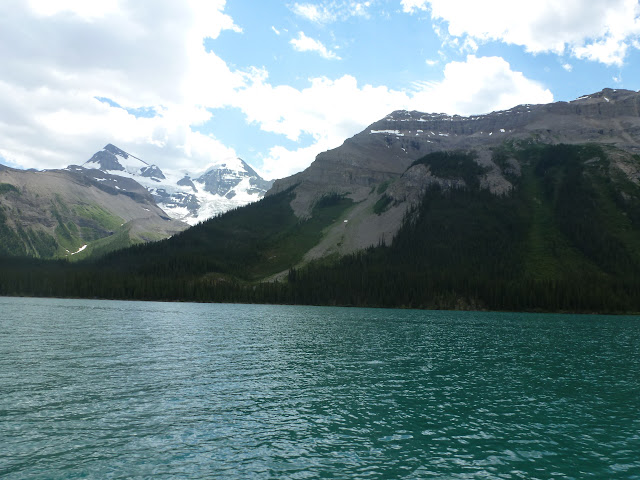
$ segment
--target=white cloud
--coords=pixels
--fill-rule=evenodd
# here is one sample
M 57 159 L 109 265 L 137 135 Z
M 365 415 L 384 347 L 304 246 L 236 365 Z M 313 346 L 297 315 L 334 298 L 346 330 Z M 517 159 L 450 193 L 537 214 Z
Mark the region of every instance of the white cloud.
M 290 9 L 297 15 L 304 18 L 309 21 L 322 24 L 334 22 L 356 16 L 365 17 L 369 17 L 368 9 L 372 6 L 372 1 L 360 1 L 348 0 L 346 1 L 328 0 L 318 4 L 314 3 L 295 3 Z
M 353 75 L 311 78 L 304 88 L 272 84 L 265 68 L 234 69 L 214 53 L 205 51 L 203 38 L 217 38 L 222 31 L 242 32 L 230 16 L 224 14 L 225 0 L 192 0 L 183 3 L 170 0 L 113 0 L 92 11 L 84 2 L 56 3 L 57 9 L 44 2 L 27 4 L 21 0 L 0 1 L 0 57 L 3 69 L 0 78 L 0 155 L 15 164 L 38 168 L 57 168 L 83 161 L 109 141 L 136 155 L 165 167 L 200 170 L 212 161 L 236 156 L 236 152 L 212 136 L 199 133 L 193 128 L 206 122 L 222 107 L 237 108 L 257 127 L 297 142 L 310 137 L 312 144 L 290 148 L 275 146 L 264 156 L 261 171 L 271 178 L 292 174 L 308 166 L 319 152 L 335 147 L 373 122 L 398 108 L 466 114 L 486 112 L 523 103 L 536 103 L 552 100 L 550 92 L 515 70 L 503 59 L 467 57 L 466 61 L 447 63 L 441 82 L 417 85 L 414 91 L 393 90 L 386 87 L 360 84 Z M 322 45 L 300 32 L 298 47 L 323 54 Z M 150 106 L 159 114 L 152 118 L 137 118 L 126 110 Z M 125 109 L 108 105 L 95 97 L 111 99 Z M 325 48 L 324 55 L 336 55 Z
M 312 4 L 301 4 L 295 3 L 292 8 L 292 11 L 296 14 L 310 21 L 320 23 L 324 23 L 336 20 L 335 15 L 330 12 L 327 8 Z
M 360 2 L 353 2 L 353 1 L 348 4 L 349 6 L 349 12 L 350 16 L 357 16 L 368 17 L 369 15 L 368 10 L 372 5 L 370 1 Z
M 411 102 L 414 109 L 429 112 L 442 112 L 452 114 L 471 115 L 510 108 L 519 104 L 549 103 L 553 101 L 552 93 L 536 82 L 526 78 L 522 72 L 513 71 L 507 61 L 500 57 L 476 57 L 470 54 L 464 62 L 450 62 L 445 67 L 443 81 L 420 86 L 412 97 Z
M 567 63 L 563 64 L 562 63 L 562 68 L 568 72 L 571 72 L 573 70 L 573 66 L 571 64 Z
M 340 60 L 340 57 L 334 52 L 328 49 L 319 41 L 312 38 L 308 37 L 302 31 L 298 33 L 298 37 L 291 40 L 290 43 L 296 51 L 303 52 L 309 51 L 318 53 L 321 56 L 326 59 Z
M 204 51 L 203 38 L 216 38 L 222 30 L 241 31 L 224 12 L 225 0 L 190 0 L 186 2 L 115 0 L 101 2 L 32 0 L 28 3 L 17 0 L 5 0 L 0 6 L 0 57 L 4 66 L 0 84 L 0 155 L 13 164 L 38 168 L 55 168 L 85 161 L 92 153 L 109 141 L 161 165 L 199 168 L 223 156 L 235 157 L 235 152 L 213 138 L 194 132 L 190 127 L 204 122 L 212 116 L 208 109 L 228 105 L 235 91 L 250 82 L 253 72 L 232 71 L 216 54 Z M 95 97 L 108 98 L 125 108 L 151 107 L 160 114 L 153 118 L 138 118 L 124 110 L 99 101 Z
M 76 15 L 86 20 L 90 20 L 102 17 L 108 14 L 113 14 L 119 10 L 119 0 L 104 0 L 99 2 L 95 2 L 83 0 L 56 0 L 55 2 L 50 0 L 28 0 L 28 3 L 33 12 L 41 16 L 50 16 L 58 14 L 67 14 Z
M 586 59 L 594 61 L 598 61 L 607 65 L 622 65 L 628 49 L 629 45 L 626 40 L 618 35 L 614 36 L 609 36 L 586 45 L 574 48 L 573 53 L 577 58 Z
M 560 2 L 553 0 L 520 1 L 506 0 L 486 0 L 482 2 L 475 0 L 402 0 L 403 11 L 407 12 L 430 11 L 433 19 L 447 21 L 449 34 L 455 37 L 471 37 L 480 42 L 494 40 L 522 46 L 531 53 L 551 52 L 558 54 L 569 53 L 577 58 L 593 60 L 609 65 L 621 65 L 629 48 L 635 46 L 640 33 L 640 3 L 636 0 L 567 0 Z
M 271 28 L 274 33 L 279 36 L 281 33 L 280 31 L 273 26 Z

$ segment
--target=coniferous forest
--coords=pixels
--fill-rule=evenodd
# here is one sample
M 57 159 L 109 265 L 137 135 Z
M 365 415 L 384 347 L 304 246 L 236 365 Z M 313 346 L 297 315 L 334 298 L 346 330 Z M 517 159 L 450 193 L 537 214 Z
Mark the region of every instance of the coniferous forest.
M 298 220 L 289 206 L 294 194 L 291 189 L 208 221 L 165 241 L 128 248 L 96 259 L 73 263 L 12 257 L 0 259 L 0 294 L 142 300 L 308 304 L 417 308 L 603 312 L 640 312 L 640 187 L 615 173 L 602 147 L 533 144 L 505 145 L 494 152 L 494 161 L 499 164 L 514 156 L 520 162 L 522 172 L 509 178 L 515 186 L 507 195 L 497 196 L 481 188 L 475 178 L 483 173 L 467 153 L 435 153 L 418 160 L 443 178 L 463 178 L 467 187 L 444 190 L 435 186 L 427 190 L 420 203 L 410 209 L 399 232 L 389 245 L 381 244 L 338 259 L 322 259 L 294 269 L 306 251 L 319 241 L 325 228 L 353 202 L 339 195 L 327 195 L 318 201 L 309 220 Z M 265 281 L 270 275 L 289 269 L 287 277 L 278 281 Z

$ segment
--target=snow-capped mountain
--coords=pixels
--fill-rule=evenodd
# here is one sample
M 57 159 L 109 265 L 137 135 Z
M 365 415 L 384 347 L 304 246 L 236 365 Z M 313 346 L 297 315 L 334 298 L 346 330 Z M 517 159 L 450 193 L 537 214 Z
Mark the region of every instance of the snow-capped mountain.
M 119 190 L 126 189 L 125 185 L 118 185 L 118 179 L 112 177 L 121 177 L 138 182 L 150 192 L 159 206 L 171 217 L 192 225 L 237 207 L 259 200 L 272 185 L 272 181 L 263 180 L 243 159 L 226 160 L 209 166 L 204 172 L 194 175 L 184 171 L 163 171 L 158 167 L 128 153 L 109 143 L 81 166 L 97 181 L 104 182 Z

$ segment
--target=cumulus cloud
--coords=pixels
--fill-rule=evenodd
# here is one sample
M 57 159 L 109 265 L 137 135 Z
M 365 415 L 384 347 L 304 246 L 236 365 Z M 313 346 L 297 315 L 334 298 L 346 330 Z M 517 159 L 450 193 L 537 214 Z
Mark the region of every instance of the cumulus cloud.
M 225 0 L 175 2 L 168 0 L 140 1 L 108 0 L 101 2 L 31 0 L 27 3 L 19 0 L 5 0 L 0 7 L 0 56 L 3 62 L 3 74 L 0 80 L 0 155 L 13 164 L 39 168 L 59 167 L 84 161 L 88 155 L 111 140 L 166 166 L 197 167 L 224 156 L 235 156 L 234 152 L 213 138 L 194 132 L 190 127 L 207 121 L 211 115 L 209 109 L 228 104 L 234 91 L 250 82 L 250 73 L 233 71 L 214 53 L 204 51 L 203 38 L 216 38 L 222 30 L 242 31 L 224 11 Z M 141 108 L 158 112 L 153 118 L 138 117 L 131 112 Z M 123 109 L 98 101 L 97 97 L 108 98 Z
M 340 60 L 340 57 L 334 52 L 326 48 L 326 46 L 319 41 L 312 38 L 308 37 L 302 31 L 298 33 L 298 37 L 291 40 L 290 43 L 296 51 L 303 52 L 309 52 L 307 51 L 318 53 L 322 57 L 326 59 Z
M 417 91 L 412 95 L 411 102 L 414 109 L 430 112 L 442 112 L 452 114 L 470 115 L 511 108 L 516 105 L 526 103 L 530 104 L 549 103 L 553 101 L 553 94 L 538 83 L 525 77 L 522 72 L 513 71 L 509 63 L 500 57 L 477 57 L 470 54 L 465 61 L 448 63 L 445 67 L 443 81 L 417 86 Z
M 469 36 L 479 41 L 495 40 L 522 46 L 528 51 L 534 53 L 549 52 L 560 54 L 567 52 L 577 58 L 593 60 L 609 65 L 621 65 L 629 48 L 636 48 L 637 40 L 640 36 L 640 4 L 635 0 L 568 0 L 561 2 L 554 0 L 521 1 L 503 0 L 487 0 L 480 2 L 473 0 L 401 0 L 404 12 L 413 13 L 429 10 L 432 18 L 448 23 L 448 34 L 457 37 Z

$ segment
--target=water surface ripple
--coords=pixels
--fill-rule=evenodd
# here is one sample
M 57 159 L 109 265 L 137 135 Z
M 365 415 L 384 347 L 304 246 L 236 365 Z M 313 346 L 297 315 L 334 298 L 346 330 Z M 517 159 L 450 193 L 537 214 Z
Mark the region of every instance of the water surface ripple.
M 640 479 L 640 319 L 623 317 L 411 311 L 277 306 L 218 305 L 0 298 L 0 477 L 10 479 L 37 478 L 198 478 L 527 479 Z

